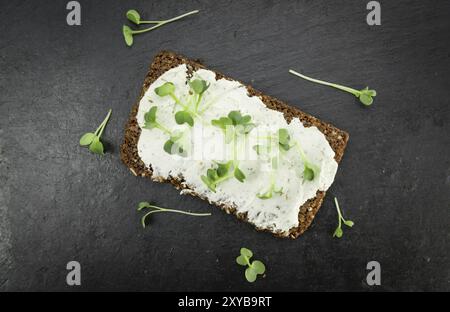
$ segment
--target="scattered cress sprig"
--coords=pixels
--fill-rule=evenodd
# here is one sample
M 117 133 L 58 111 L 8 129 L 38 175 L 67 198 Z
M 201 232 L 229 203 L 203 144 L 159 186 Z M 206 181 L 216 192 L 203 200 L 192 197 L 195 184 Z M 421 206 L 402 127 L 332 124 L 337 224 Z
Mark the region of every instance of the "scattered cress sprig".
M 123 25 L 122 32 L 127 46 L 132 46 L 134 41 L 132 36 L 139 34 L 151 31 L 164 25 L 170 23 L 188 16 L 199 12 L 199 10 L 195 10 L 172 18 L 167 20 L 149 21 L 145 21 L 141 20 L 141 16 L 136 10 L 132 9 L 132 10 L 127 11 L 126 15 L 127 19 L 137 25 L 144 24 L 157 24 L 152 27 L 140 30 L 134 30 L 127 25 Z
M 338 201 L 336 197 L 335 196 L 334 201 L 338 214 L 338 226 L 334 232 L 333 235 L 333 237 L 341 238 L 343 236 L 342 223 L 343 223 L 349 227 L 353 227 L 354 223 L 353 221 L 349 220 L 345 220 L 340 209 Z
M 369 89 L 367 87 L 361 90 L 357 90 L 352 88 L 337 84 L 315 79 L 299 73 L 291 69 L 290 68 L 289 73 L 307 80 L 313 82 L 320 84 L 329 86 L 353 94 L 357 98 L 358 98 L 361 103 L 366 106 L 370 106 L 373 102 L 373 99 L 377 94 L 375 90 Z
M 103 155 L 104 153 L 104 148 L 103 144 L 100 140 L 100 139 L 109 120 L 112 112 L 111 108 L 107 115 L 100 125 L 98 127 L 94 133 L 89 132 L 84 134 L 80 139 L 80 145 L 83 146 L 88 146 L 89 150 L 94 153 L 96 154 Z
M 258 275 L 260 275 L 264 274 L 266 269 L 264 263 L 260 262 L 262 261 L 257 260 L 250 262 L 250 260 L 253 256 L 253 255 L 252 251 L 246 248 L 241 248 L 240 250 L 240 254 L 241 255 L 236 258 L 237 265 L 238 264 L 242 266 L 247 266 L 246 270 L 245 271 L 245 277 L 247 281 L 252 283 L 256 280 Z
M 145 214 L 141 219 L 141 223 L 144 228 L 146 227 L 147 222 L 146 222 L 148 217 L 155 213 L 166 212 L 183 214 L 193 216 L 209 216 L 212 214 L 210 213 L 196 213 L 188 212 L 180 210 L 165 208 L 160 207 L 156 206 L 144 201 L 145 202 L 140 202 L 138 205 L 138 209 L 136 210 L 140 211 L 144 209 L 149 209 L 150 211 Z

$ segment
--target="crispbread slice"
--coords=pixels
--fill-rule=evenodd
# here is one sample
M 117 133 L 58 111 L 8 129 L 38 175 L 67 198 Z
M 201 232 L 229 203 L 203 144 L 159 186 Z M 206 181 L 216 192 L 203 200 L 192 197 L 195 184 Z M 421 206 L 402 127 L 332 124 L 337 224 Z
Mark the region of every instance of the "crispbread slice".
M 151 84 L 166 71 L 181 64 L 186 64 L 189 70 L 193 71 L 206 67 L 197 60 L 191 60 L 185 57 L 175 53 L 167 51 L 161 51 L 155 57 L 145 78 L 140 96 L 137 102 L 132 108 L 129 119 L 126 125 L 125 130 L 124 142 L 121 146 L 121 159 L 134 175 L 139 176 L 147 177 L 159 182 L 170 182 L 184 194 L 192 194 L 190 195 L 201 197 L 185 185 L 183 180 L 177 177 L 172 177 L 168 179 L 161 177 L 153 176 L 151 168 L 147 168 L 139 156 L 137 148 L 139 137 L 141 131 L 136 119 L 139 103 L 141 99 Z M 339 163 L 342 158 L 349 137 L 348 133 L 290 106 L 279 100 L 263 94 L 247 85 L 248 95 L 258 96 L 267 107 L 282 112 L 285 118 L 289 123 L 292 118 L 297 117 L 301 120 L 305 127 L 311 126 L 315 126 L 324 134 L 335 154 L 335 159 Z M 318 191 L 315 197 L 309 200 L 300 207 L 298 216 L 299 220 L 299 225 L 288 232 L 272 232 L 275 236 L 284 237 L 296 238 L 304 232 L 311 224 L 322 203 L 326 192 Z M 234 214 L 241 220 L 248 221 L 245 213 L 237 213 L 235 207 L 215 204 L 228 213 Z M 215 71 L 217 79 L 223 78 L 231 79 Z

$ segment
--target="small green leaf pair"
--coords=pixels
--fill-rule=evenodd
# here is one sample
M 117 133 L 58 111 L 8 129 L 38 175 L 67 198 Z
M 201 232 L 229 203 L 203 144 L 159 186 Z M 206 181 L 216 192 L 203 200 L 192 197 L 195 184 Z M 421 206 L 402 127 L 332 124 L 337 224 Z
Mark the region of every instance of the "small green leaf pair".
M 243 117 L 240 111 L 231 111 L 227 117 L 223 117 L 211 121 L 212 125 L 222 129 L 225 134 L 225 140 L 227 144 L 234 140 L 236 135 L 245 135 L 255 128 L 255 124 L 251 122 L 251 115 L 245 115 Z
M 233 177 L 239 181 L 243 183 L 246 177 L 243 172 L 239 168 L 237 162 L 231 160 L 225 163 L 217 163 L 217 169 L 208 169 L 206 175 L 201 175 L 201 179 L 205 184 L 211 191 L 216 192 L 216 188 L 218 184 Z
M 252 251 L 246 248 L 241 248 L 240 250 L 240 254 L 241 255 L 236 258 L 237 265 L 238 264 L 242 266 L 247 266 L 246 270 L 245 271 L 245 277 L 247 281 L 252 283 L 256 280 L 258 275 L 260 275 L 264 274 L 266 269 L 264 264 L 261 261 L 257 260 L 250 262 L 250 260 L 253 256 L 253 255 Z
M 349 220 L 345 220 L 342 215 L 342 213 L 340 209 L 339 204 L 336 197 L 334 199 L 335 204 L 338 214 L 338 226 L 334 232 L 333 235 L 333 237 L 341 238 L 343 236 L 342 223 L 349 227 L 353 227 L 354 223 L 353 221 Z
M 108 122 L 112 112 L 111 108 L 103 121 L 98 127 L 94 133 L 89 132 L 84 134 L 80 139 L 80 145 L 83 146 L 88 146 L 89 150 L 94 153 L 96 154 L 103 155 L 104 153 L 104 148 L 103 144 L 100 140 L 101 137 Z
M 157 128 L 169 135 L 169 139 L 165 143 L 163 147 L 164 151 L 172 155 L 176 154 L 183 157 L 187 156 L 186 149 L 183 147 L 182 140 L 184 132 L 178 131 L 172 131 L 160 124 L 157 120 L 157 115 L 156 117 L 157 110 L 157 106 L 153 106 L 144 116 L 144 120 L 145 122 L 143 128 L 148 129 L 152 129 Z
M 147 223 L 146 221 L 149 216 L 155 213 L 162 212 L 169 212 L 183 214 L 193 216 L 209 216 L 212 214 L 210 213 L 195 213 L 187 212 L 179 210 L 172 209 L 159 207 L 151 204 L 148 202 L 140 202 L 138 205 L 138 209 L 136 210 L 140 211 L 144 209 L 149 209 L 150 211 L 145 214 L 141 219 L 141 223 L 144 228 L 145 228 Z
M 359 99 L 359 100 L 362 104 L 366 106 L 370 106 L 373 102 L 373 96 L 374 98 L 377 94 L 375 90 L 369 89 L 367 87 L 361 90 L 358 90 L 348 87 L 337 84 L 315 79 L 299 73 L 293 70 L 289 70 L 289 74 L 290 73 L 297 76 L 312 82 L 332 87 L 352 94 Z
M 127 11 L 126 16 L 128 20 L 137 25 L 144 24 L 156 24 L 156 25 L 146 29 L 140 30 L 132 30 L 128 25 L 123 25 L 122 32 L 127 46 L 132 46 L 134 41 L 133 36 L 139 34 L 150 31 L 169 23 L 180 19 L 192 14 L 198 13 L 200 11 L 196 10 L 181 15 L 167 20 L 155 21 L 145 21 L 141 20 L 141 16 L 136 10 L 132 9 L 132 10 Z

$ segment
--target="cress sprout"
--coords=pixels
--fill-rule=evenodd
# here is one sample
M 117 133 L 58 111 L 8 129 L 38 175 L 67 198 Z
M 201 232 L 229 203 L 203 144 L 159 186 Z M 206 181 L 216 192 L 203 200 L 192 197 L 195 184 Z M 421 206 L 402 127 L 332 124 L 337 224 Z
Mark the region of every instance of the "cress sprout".
M 334 232 L 333 235 L 333 237 L 341 238 L 343 236 L 342 223 L 343 223 L 349 227 L 353 227 L 354 223 L 353 221 L 349 220 L 345 220 L 342 214 L 337 198 L 335 196 L 334 201 L 338 214 L 338 226 Z
M 84 134 L 80 139 L 80 145 L 83 146 L 88 146 L 89 150 L 94 153 L 96 154 L 103 155 L 104 153 L 104 148 L 103 144 L 100 140 L 100 139 L 109 120 L 112 112 L 111 108 L 107 115 L 100 125 L 98 127 L 94 133 L 89 132 Z
M 264 274 L 266 269 L 264 263 L 260 262 L 262 261 L 257 260 L 250 262 L 250 260 L 253 256 L 253 255 L 252 251 L 246 248 L 241 248 L 240 250 L 240 254 L 241 255 L 236 258 L 237 265 L 238 264 L 242 266 L 247 266 L 246 270 L 245 271 L 245 277 L 247 281 L 252 283 L 256 280 L 258 275 L 260 275 Z
M 133 36 L 139 34 L 151 31 L 164 25 L 175 21 L 185 17 L 199 12 L 199 10 L 195 10 L 175 17 L 167 20 L 155 21 L 142 21 L 140 14 L 136 10 L 132 9 L 132 10 L 127 11 L 126 16 L 128 20 L 138 25 L 141 24 L 157 24 L 152 27 L 140 30 L 132 30 L 128 25 L 123 25 L 122 31 L 125 41 L 128 46 L 133 46 Z
M 212 214 L 210 213 L 197 213 L 187 212 L 179 210 L 174 209 L 164 208 L 153 205 L 148 202 L 140 202 L 138 205 L 138 209 L 136 210 L 140 211 L 144 209 L 149 209 L 150 211 L 145 214 L 141 219 L 141 223 L 144 228 L 146 227 L 148 217 L 155 213 L 163 212 L 167 212 L 183 214 L 193 216 L 209 216 Z
M 313 82 L 324 85 L 330 86 L 337 89 L 353 94 L 356 98 L 358 98 L 360 102 L 366 106 L 370 106 L 373 102 L 373 98 L 377 95 L 376 91 L 367 87 L 361 90 L 358 90 L 348 87 L 337 84 L 315 79 L 299 73 L 291 69 L 289 72 L 290 73 L 297 76 L 307 80 Z

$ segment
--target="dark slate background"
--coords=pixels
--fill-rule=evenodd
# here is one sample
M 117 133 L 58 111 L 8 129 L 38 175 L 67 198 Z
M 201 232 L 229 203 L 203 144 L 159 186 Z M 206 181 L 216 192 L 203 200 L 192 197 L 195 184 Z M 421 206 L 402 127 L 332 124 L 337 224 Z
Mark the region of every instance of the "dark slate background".
M 450 166 L 449 113 L 449 54 L 450 6 L 448 1 L 382 1 L 382 26 L 369 27 L 366 23 L 366 1 L 81 1 L 83 25 L 70 27 L 66 23 L 66 1 L 1 1 L 0 8 L 0 290 L 160 290 L 164 291 L 245 290 L 446 290 L 450 290 L 449 241 Z M 137 98 L 151 58 L 161 49 L 169 49 L 203 61 L 212 67 L 350 132 L 350 141 L 335 181 L 310 230 L 297 240 L 277 239 L 266 233 L 262 233 L 198 199 L 180 195 L 170 186 L 134 177 L 119 160 L 119 149 L 130 108 Z M 121 32 L 125 11 L 136 7 L 147 19 L 168 18 L 198 8 L 201 13 L 136 38 L 133 48 L 125 47 Z M 359 88 L 369 86 L 379 93 L 372 107 L 362 107 L 351 95 L 304 81 L 288 74 L 289 67 L 313 76 Z M 198 218 L 169 214 L 156 216 L 148 229 L 142 229 L 136 205 L 140 200 L 151 200 L 163 206 L 202 212 L 214 212 L 212 217 Z M 109 151 L 104 157 L 97 156 L 78 146 L 79 137 L 99 124 L 110 107 L 114 111 L 104 135 Z M 234 262 L 241 246 L 249 247 L 267 266 L 267 276 L 253 284 L 245 282 L 243 269 Z M 357 224 L 339 240 L 331 237 L 338 221 L 332 197 L 337 195 L 345 214 Z M 366 263 L 371 260 L 380 261 L 382 269 L 382 287 L 369 287 L 366 283 Z M 72 260 L 80 261 L 82 268 L 82 285 L 74 288 L 66 285 L 66 263 Z

